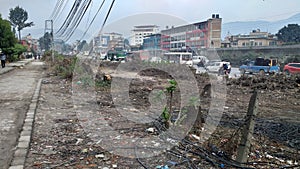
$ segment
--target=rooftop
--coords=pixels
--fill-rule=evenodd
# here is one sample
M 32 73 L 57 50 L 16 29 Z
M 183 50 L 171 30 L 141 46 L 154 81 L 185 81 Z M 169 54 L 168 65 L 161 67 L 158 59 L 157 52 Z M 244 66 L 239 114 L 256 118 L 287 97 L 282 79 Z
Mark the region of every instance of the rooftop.
M 154 25 L 140 25 L 138 26 L 134 26 L 135 29 L 146 28 L 157 28 L 160 26 Z

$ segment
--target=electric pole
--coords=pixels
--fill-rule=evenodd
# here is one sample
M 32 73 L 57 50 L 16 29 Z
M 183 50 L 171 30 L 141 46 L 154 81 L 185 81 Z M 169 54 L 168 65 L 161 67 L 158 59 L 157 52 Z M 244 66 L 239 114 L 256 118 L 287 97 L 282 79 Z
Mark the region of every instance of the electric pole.
M 47 31 L 48 33 L 50 30 L 51 42 L 51 46 L 52 58 L 52 62 L 54 62 L 54 44 L 53 29 L 53 20 L 46 20 L 45 22 L 45 26 L 44 37 Z M 45 37 L 44 40 L 45 42 Z

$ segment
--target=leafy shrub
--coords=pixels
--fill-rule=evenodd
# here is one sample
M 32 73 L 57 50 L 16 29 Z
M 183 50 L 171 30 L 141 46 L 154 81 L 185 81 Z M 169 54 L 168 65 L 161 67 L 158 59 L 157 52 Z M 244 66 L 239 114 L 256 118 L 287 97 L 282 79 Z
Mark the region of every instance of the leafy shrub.
M 15 62 L 20 60 L 19 56 L 17 55 L 10 55 L 12 56 L 8 56 L 7 59 L 8 62 Z
M 56 58 L 56 60 L 54 64 L 55 64 L 55 69 L 57 74 L 63 78 L 72 78 L 73 76 L 73 71 L 75 67 L 77 59 L 76 57 L 68 58 L 61 56 L 63 55 L 58 55 Z

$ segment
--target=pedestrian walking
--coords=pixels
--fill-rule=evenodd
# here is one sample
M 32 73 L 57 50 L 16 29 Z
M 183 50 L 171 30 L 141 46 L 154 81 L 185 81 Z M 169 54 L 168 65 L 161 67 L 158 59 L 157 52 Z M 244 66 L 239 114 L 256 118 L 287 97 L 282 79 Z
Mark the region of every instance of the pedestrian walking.
M 6 59 L 6 55 L 1 51 L 0 50 L 0 55 L 1 59 L 0 57 L 1 61 L 1 65 L 3 69 L 5 66 Z

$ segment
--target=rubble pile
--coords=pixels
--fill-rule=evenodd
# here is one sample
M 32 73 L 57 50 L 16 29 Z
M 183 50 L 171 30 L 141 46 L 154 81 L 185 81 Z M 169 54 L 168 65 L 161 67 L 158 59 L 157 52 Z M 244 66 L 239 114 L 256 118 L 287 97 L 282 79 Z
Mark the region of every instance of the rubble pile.
M 264 76 L 241 76 L 240 78 L 236 79 L 229 79 L 227 84 L 230 85 L 237 85 L 245 87 L 250 87 L 253 89 L 272 90 L 273 90 L 294 89 L 299 87 L 300 85 L 300 75 L 295 75 L 289 76 L 282 74 L 274 74 L 276 75 Z

